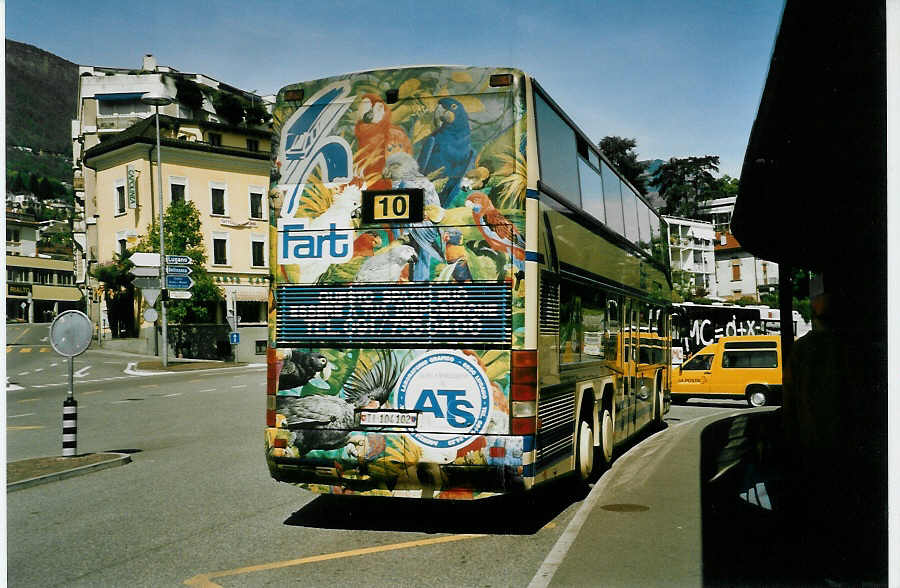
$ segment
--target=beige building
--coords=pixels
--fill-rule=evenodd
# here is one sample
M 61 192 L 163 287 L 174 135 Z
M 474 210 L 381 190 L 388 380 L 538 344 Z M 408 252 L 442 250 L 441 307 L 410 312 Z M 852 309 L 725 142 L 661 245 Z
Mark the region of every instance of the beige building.
M 96 292 L 98 284 L 89 274 L 95 265 L 109 262 L 123 247 L 133 248 L 158 214 L 155 109 L 141 101 L 146 94 L 170 96 L 174 103 L 159 107 L 161 119 L 163 192 L 167 203 L 174 199 L 191 200 L 201 213 L 203 236 L 208 259 L 207 269 L 226 295 L 238 299 L 238 313 L 246 325 L 264 323 L 268 269 L 268 239 L 269 125 L 257 115 L 266 113 L 272 101 L 199 74 L 185 73 L 156 63 L 154 56 L 145 54 L 140 69 L 79 66 L 78 107 L 72 126 L 76 218 L 74 222 L 76 282 Z M 96 296 L 87 311 L 95 323 L 102 323 L 102 304 Z M 214 321 L 224 325 L 224 304 L 214 311 Z M 242 104 L 237 116 L 226 105 Z M 142 330 L 153 326 L 145 323 Z
M 6 223 L 6 322 L 49 322 L 58 314 L 66 310 L 83 308 L 82 292 L 74 286 L 74 276 L 71 256 L 56 255 L 39 252 L 37 244 L 40 236 L 40 223 L 29 217 L 7 212 Z
M 270 168 L 268 131 L 160 116 L 163 196 L 166 206 L 177 200 L 193 202 L 199 211 L 204 245 L 207 255 L 206 269 L 227 297 L 232 296 L 238 301 L 238 312 L 244 324 L 265 323 L 269 266 L 269 206 L 266 194 Z M 151 117 L 86 151 L 83 157 L 84 165 L 93 172 L 92 225 L 95 230 L 96 261 L 101 264 L 111 262 L 115 254 L 135 247 L 158 215 L 157 164 L 155 118 Z M 224 303 L 214 310 L 215 322 L 224 323 Z

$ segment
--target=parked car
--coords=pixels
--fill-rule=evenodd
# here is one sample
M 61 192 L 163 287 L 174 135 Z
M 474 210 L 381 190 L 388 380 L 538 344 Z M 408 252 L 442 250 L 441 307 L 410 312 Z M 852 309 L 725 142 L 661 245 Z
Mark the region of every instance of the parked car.
M 782 387 L 782 373 L 780 336 L 773 335 L 751 336 L 724 337 L 700 350 L 674 371 L 671 395 L 674 403 L 684 402 L 689 398 L 732 398 L 745 399 L 753 408 L 780 401 Z

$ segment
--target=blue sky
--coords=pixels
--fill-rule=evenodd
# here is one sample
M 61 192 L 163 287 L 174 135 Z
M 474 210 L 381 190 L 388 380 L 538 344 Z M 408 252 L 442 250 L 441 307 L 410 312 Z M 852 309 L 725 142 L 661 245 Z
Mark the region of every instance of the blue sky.
M 591 138 L 613 135 L 635 138 L 640 159 L 720 155 L 722 172 L 737 177 L 765 79 L 783 4 L 782 0 L 675 2 L 633 0 L 519 2 L 399 0 L 387 2 L 328 1 L 279 2 L 222 0 L 205 2 L 159 0 L 155 2 L 35 2 L 6 2 L 6 38 L 31 44 L 78 64 L 138 68 L 144 53 L 154 53 L 160 63 L 184 71 L 201 73 L 244 89 L 270 94 L 289 83 L 384 66 L 422 64 L 456 64 L 518 67 L 533 75 Z

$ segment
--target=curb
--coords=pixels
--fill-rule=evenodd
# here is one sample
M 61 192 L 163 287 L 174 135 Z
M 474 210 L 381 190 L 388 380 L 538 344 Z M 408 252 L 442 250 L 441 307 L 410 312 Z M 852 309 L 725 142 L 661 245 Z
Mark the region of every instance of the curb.
M 131 456 L 127 454 L 112 454 L 119 456 L 112 459 L 67 470 L 18 481 L 7 484 L 7 493 L 68 478 L 75 477 L 89 473 L 123 465 L 132 461 Z

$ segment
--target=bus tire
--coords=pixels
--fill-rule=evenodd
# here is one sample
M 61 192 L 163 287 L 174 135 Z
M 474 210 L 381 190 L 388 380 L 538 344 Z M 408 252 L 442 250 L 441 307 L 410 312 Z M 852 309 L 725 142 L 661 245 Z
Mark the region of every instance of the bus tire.
M 597 449 L 598 472 L 601 472 L 609 468 L 613 461 L 614 439 L 614 423 L 610 407 L 605 401 L 599 417 L 599 445 Z
M 747 388 L 746 396 L 748 404 L 752 407 L 760 407 L 765 406 L 768 402 L 768 390 L 765 386 L 759 385 L 752 385 Z
M 591 411 L 592 405 L 586 402 L 582 409 L 576 433 L 575 469 L 576 477 L 580 483 L 586 484 L 593 479 L 595 461 L 594 454 L 594 441 L 593 420 L 591 417 Z
M 664 398 L 661 380 L 661 374 L 657 374 L 655 382 L 656 396 L 656 400 L 654 418 L 654 423 L 657 428 L 662 428 L 663 423 Z

